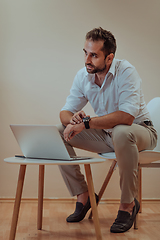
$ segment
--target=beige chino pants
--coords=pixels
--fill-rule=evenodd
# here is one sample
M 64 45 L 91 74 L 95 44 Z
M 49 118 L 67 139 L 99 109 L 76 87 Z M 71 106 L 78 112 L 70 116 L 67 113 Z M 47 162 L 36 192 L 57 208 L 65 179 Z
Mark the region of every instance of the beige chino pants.
M 111 136 L 103 130 L 99 129 L 85 129 L 68 142 L 65 141 L 63 137 L 64 126 L 60 125 L 57 126 L 67 148 L 70 156 L 76 155 L 73 147 L 74 147 L 93 152 L 100 153 L 115 151 L 116 156 L 119 168 L 120 179 L 121 197 L 121 203 L 131 203 L 136 195 L 137 177 L 139 151 L 147 149 L 154 149 L 156 145 L 157 141 L 157 134 L 155 129 L 151 126 L 146 126 L 143 122 L 141 125 L 135 124 L 130 125 L 132 126 L 124 125 L 118 125 L 114 127 Z M 83 174 L 81 173 L 79 165 L 61 165 L 59 167 L 64 180 L 67 187 L 71 195 L 74 196 L 82 193 L 88 190 Z

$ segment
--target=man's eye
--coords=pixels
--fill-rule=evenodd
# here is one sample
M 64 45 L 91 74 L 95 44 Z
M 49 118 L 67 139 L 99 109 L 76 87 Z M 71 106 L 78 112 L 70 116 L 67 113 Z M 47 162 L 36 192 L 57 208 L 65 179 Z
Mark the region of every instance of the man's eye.
M 96 54 L 92 54 L 92 57 L 96 58 L 98 56 Z

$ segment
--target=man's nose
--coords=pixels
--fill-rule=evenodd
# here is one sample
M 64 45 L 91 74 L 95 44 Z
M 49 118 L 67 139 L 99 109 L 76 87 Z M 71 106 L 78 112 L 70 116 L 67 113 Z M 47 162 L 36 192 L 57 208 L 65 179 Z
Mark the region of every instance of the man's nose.
M 85 63 L 87 64 L 91 63 L 91 56 L 89 55 L 88 54 L 85 58 Z

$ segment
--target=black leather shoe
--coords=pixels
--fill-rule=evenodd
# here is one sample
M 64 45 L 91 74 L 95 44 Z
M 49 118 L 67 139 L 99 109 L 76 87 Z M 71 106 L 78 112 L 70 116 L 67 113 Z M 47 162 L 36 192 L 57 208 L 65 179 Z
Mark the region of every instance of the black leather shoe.
M 116 218 L 114 223 L 113 224 L 110 229 L 110 232 L 115 233 L 120 233 L 125 232 L 131 228 L 133 224 L 140 207 L 140 206 L 139 202 L 135 199 L 134 198 L 135 206 L 133 207 L 132 214 L 131 216 L 130 213 L 126 211 L 123 211 L 119 210 L 118 213 L 117 218 Z
M 87 202 L 84 206 L 81 202 L 76 202 L 76 208 L 74 213 L 67 217 L 66 221 L 69 222 L 78 222 L 84 219 L 85 216 L 89 209 L 91 208 L 89 196 Z M 95 194 L 96 200 L 97 204 L 99 199 L 97 194 Z

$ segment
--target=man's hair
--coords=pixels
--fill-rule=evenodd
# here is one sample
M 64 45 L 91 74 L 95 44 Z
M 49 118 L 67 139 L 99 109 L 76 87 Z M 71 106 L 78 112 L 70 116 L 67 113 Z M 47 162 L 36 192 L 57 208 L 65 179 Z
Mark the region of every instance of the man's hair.
M 103 40 L 104 42 L 104 44 L 102 50 L 104 52 L 105 56 L 109 55 L 111 53 L 115 54 L 116 50 L 116 42 L 115 38 L 111 32 L 103 29 L 104 28 L 98 27 L 100 28 L 95 28 L 87 33 L 86 36 L 86 40 L 90 40 L 95 41 Z

